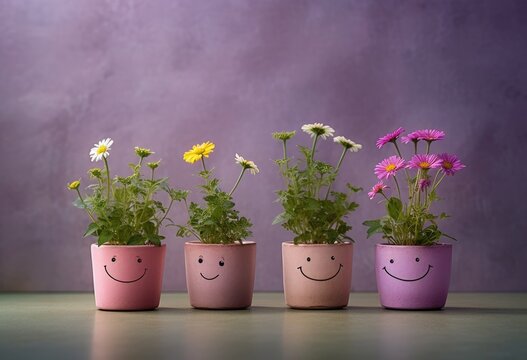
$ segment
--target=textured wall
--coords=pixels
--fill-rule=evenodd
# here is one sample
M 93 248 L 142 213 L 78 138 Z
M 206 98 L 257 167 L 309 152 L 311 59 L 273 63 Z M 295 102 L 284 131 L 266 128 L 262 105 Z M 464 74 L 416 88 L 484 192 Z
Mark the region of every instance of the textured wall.
M 439 206 L 454 216 L 443 224 L 445 230 L 456 236 L 452 289 L 458 291 L 527 290 L 526 274 L 525 167 L 527 95 L 527 1 L 276 1 L 0 0 L 0 152 L 2 160 L 0 215 L 0 290 L 91 290 L 90 240 L 80 238 L 88 221 L 85 214 L 69 205 L 74 195 L 65 190 L 65 182 L 83 175 L 90 164 L 88 152 L 92 144 L 105 136 L 116 139 L 110 159 L 114 172 L 125 173 L 133 145 L 152 147 L 163 160 L 162 174 L 171 176 L 174 185 L 189 187 L 195 179 L 190 173 L 197 168 L 181 161 L 182 153 L 195 143 L 212 139 L 218 146 L 210 161 L 227 187 L 232 185 L 240 169 L 232 162 L 235 151 L 255 161 L 262 171 L 257 177 L 247 176 L 235 198 L 240 210 L 255 221 L 254 238 L 258 243 L 257 290 L 281 290 L 281 242 L 291 238 L 288 233 L 270 223 L 279 210 L 272 193 L 282 185 L 273 161 L 282 151 L 270 136 L 271 131 L 297 129 L 304 123 L 319 121 L 331 124 L 340 133 L 365 145 L 363 151 L 348 158 L 340 178 L 368 188 L 375 182 L 372 166 L 390 152 L 374 148 L 375 138 L 399 126 L 409 129 L 435 127 L 444 129 L 450 137 L 437 148 L 458 153 L 469 167 L 445 184 L 441 192 L 444 202 Z M 351 217 L 355 247 L 353 289 L 374 290 L 373 247 L 376 240 L 366 240 L 362 220 L 381 214 L 382 209 L 368 200 L 365 192 L 357 197 L 362 207 Z M 166 290 L 185 290 L 182 242 L 169 233 L 165 286 Z M 327 141 L 320 146 L 324 157 L 336 161 L 340 149 Z M 299 135 L 295 143 L 307 143 L 307 136 Z

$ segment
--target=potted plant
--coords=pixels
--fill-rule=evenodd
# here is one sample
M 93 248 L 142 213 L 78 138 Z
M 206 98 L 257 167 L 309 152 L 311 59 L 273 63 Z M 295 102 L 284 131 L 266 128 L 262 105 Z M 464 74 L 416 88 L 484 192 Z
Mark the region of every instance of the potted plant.
M 160 227 L 165 221 L 174 201 L 181 200 L 184 193 L 170 188 L 166 178 L 155 179 L 155 171 L 161 161 L 146 163 L 151 172 L 147 179 L 141 173 L 144 159 L 154 153 L 148 149 L 135 146 L 135 153 L 139 158 L 138 162 L 130 165 L 132 172 L 128 177 L 111 177 L 108 158 L 114 140 L 107 138 L 94 145 L 90 152 L 91 160 L 97 162 L 103 160 L 104 168 L 91 168 L 88 173 L 93 182 L 88 188 L 89 195 L 83 196 L 79 190 L 81 183 L 79 179 L 68 184 L 68 188 L 76 192 L 77 196 L 74 205 L 86 211 L 91 221 L 84 236 L 96 236 L 97 244 L 91 244 L 92 265 L 96 307 L 105 310 L 143 310 L 154 309 L 159 306 L 163 275 L 166 246 L 160 242 L 164 237 L 159 234 Z M 170 200 L 168 207 L 154 197 L 160 190 L 168 193 Z
M 444 139 L 445 135 L 443 131 L 433 129 L 417 130 L 401 138 L 402 143 L 413 144 L 413 154 L 409 161 L 404 160 L 397 141 L 405 129 L 399 128 L 376 141 L 379 149 L 389 143 L 393 143 L 396 154 L 381 161 L 374 169 L 379 181 L 368 194 L 371 200 L 380 195 L 386 207 L 387 215 L 379 219 L 366 221 L 363 224 L 368 227 L 368 237 L 376 233 L 381 233 L 386 243 L 376 245 L 376 280 L 382 306 L 395 309 L 438 309 L 444 307 L 447 298 L 451 269 L 452 245 L 438 242 L 443 237 L 454 239 L 440 230 L 436 221 L 448 217 L 445 213 L 434 215 L 431 211 L 432 204 L 439 199 L 437 189 L 446 177 L 452 176 L 458 171 L 465 167 L 455 155 L 445 153 L 441 154 L 430 154 L 432 142 Z M 397 191 L 391 197 L 387 196 L 388 185 L 383 182 L 391 179 Z M 405 195 L 402 191 L 399 176 L 403 177 L 408 190 Z M 425 143 L 425 148 L 420 152 L 419 146 Z
M 187 241 L 184 246 L 187 287 L 191 306 L 202 309 L 243 309 L 251 306 L 254 284 L 256 253 L 256 243 L 251 241 L 243 241 L 252 234 L 250 230 L 252 225 L 249 219 L 240 215 L 236 209 L 232 196 L 247 170 L 254 175 L 260 171 L 255 163 L 236 154 L 235 161 L 242 168 L 239 177 L 231 190 L 227 193 L 220 188 L 219 180 L 213 176 L 213 171 L 206 168 L 205 159 L 215 150 L 215 144 L 208 142 L 194 145 L 191 150 L 185 152 L 183 159 L 190 164 L 201 161 L 202 169 L 199 175 L 205 183 L 200 186 L 203 197 L 203 203 L 187 202 L 187 196 L 183 198 L 188 212 L 188 221 L 183 225 L 178 225 L 177 237 L 195 237 L 197 241 Z
M 303 125 L 301 129 L 313 138 L 311 148 L 298 146 L 303 158 L 301 162 L 293 163 L 287 152 L 287 142 L 295 135 L 295 131 L 273 133 L 274 138 L 282 142 L 284 156 L 276 162 L 285 181 L 285 189 L 277 191 L 278 201 L 283 206 L 283 212 L 276 217 L 273 224 L 278 224 L 295 235 L 292 241 L 282 243 L 283 280 L 286 305 L 290 307 L 304 309 L 338 308 L 347 307 L 351 285 L 352 257 L 353 252 L 352 239 L 346 235 L 351 228 L 345 220 L 348 214 L 357 208 L 358 204 L 348 200 L 350 194 L 361 190 L 347 183 L 347 192 L 333 191 L 332 187 L 347 153 L 359 151 L 363 146 L 341 136 L 334 137 L 334 142 L 342 146 L 342 151 L 336 167 L 315 159 L 318 140 L 333 137 L 334 129 L 324 124 L 316 123 Z

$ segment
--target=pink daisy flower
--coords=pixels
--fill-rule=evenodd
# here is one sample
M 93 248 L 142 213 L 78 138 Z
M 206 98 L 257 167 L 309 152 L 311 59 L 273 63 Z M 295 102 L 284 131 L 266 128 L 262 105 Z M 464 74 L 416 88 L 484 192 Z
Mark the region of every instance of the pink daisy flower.
M 374 198 L 376 194 L 381 193 L 382 193 L 384 189 L 388 188 L 388 186 L 386 185 L 381 181 L 379 182 L 373 186 L 370 192 L 368 192 L 368 197 L 369 195 L 370 200 Z
M 398 137 L 405 131 L 403 128 L 399 127 L 399 128 L 392 132 L 382 137 L 377 140 L 376 145 L 379 149 L 386 144 L 390 142 L 395 142 Z
M 438 155 L 439 159 L 442 161 L 441 164 L 442 171 L 447 175 L 453 175 L 458 171 L 466 167 L 465 165 L 461 163 L 461 162 L 456 155 L 444 153 Z
M 408 163 L 406 167 L 410 169 L 419 168 L 417 169 L 427 170 L 441 167 L 442 160 L 438 156 L 434 154 L 417 154 L 419 155 L 414 155 Z
M 444 139 L 445 135 L 445 132 L 440 130 L 432 129 L 426 129 L 422 130 L 418 130 L 412 133 L 413 134 L 418 137 L 419 140 L 424 140 L 428 142 L 431 142 Z
M 387 179 L 391 176 L 395 176 L 397 171 L 404 167 L 405 163 L 404 159 L 397 156 L 392 156 L 386 159 L 385 159 L 375 166 L 374 172 L 376 176 L 380 179 Z
M 430 178 L 428 177 L 424 179 L 420 179 L 418 183 L 420 191 L 423 191 L 428 188 L 431 184 Z
M 409 142 L 413 142 L 417 143 L 420 139 L 421 141 L 419 133 L 417 131 L 413 131 L 415 132 L 410 133 L 406 136 L 402 136 L 401 140 L 404 144 L 408 144 Z

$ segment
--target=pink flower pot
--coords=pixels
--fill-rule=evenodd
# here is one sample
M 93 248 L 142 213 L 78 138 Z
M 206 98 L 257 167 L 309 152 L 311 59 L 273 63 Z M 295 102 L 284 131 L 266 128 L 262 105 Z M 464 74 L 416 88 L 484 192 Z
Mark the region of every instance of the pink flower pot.
M 448 244 L 441 244 L 429 246 L 408 246 L 381 244 L 376 245 L 376 276 L 381 305 L 386 308 L 399 309 L 439 309 L 444 307 L 447 298 L 451 271 L 452 245 Z
M 228 244 L 206 244 L 196 241 L 186 242 L 184 247 L 185 257 L 186 279 L 190 303 L 192 307 L 204 309 L 243 309 L 251 306 L 254 286 L 256 255 L 256 242 L 250 242 Z
M 115 245 L 105 245 L 99 246 L 92 244 L 91 249 L 94 285 L 96 307 L 105 310 L 150 310 L 159 307 L 162 284 L 166 247 L 163 243 L 160 247 L 147 245 L 139 246 Z
M 334 244 L 303 244 L 295 245 L 291 242 L 283 242 L 282 247 L 283 275 L 285 299 L 287 305 L 292 308 L 305 309 L 332 309 L 346 307 L 348 303 L 351 285 L 353 246 L 350 242 Z

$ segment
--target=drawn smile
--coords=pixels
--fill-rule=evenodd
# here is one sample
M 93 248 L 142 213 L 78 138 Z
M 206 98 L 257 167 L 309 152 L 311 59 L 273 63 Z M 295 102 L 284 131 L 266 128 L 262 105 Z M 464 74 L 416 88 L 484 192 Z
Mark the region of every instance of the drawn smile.
M 326 281 L 330 280 L 334 278 L 338 275 L 340 271 L 343 266 L 342 264 L 339 264 L 339 268 L 337 272 L 332 276 L 328 278 L 322 279 L 313 278 L 306 275 L 303 271 L 302 266 L 301 266 L 296 269 L 299 269 L 303 276 L 307 278 L 308 279 L 315 281 Z
M 110 272 L 107 271 L 107 267 L 105 264 L 104 269 L 105 267 L 105 271 L 110 278 L 118 282 L 125 283 L 132 283 L 138 281 L 144 277 L 147 271 L 147 268 L 145 268 L 144 273 L 138 278 L 134 280 L 126 281 L 117 279 L 108 273 Z
M 428 268 L 425 274 L 418 278 L 414 279 L 405 279 L 397 277 L 389 273 L 385 266 L 384 268 L 383 266 L 383 270 L 391 277 L 401 281 L 410 282 L 417 281 L 422 279 L 427 276 L 430 270 L 433 266 L 432 265 L 428 265 Z
M 218 276 L 219 278 L 219 274 L 211 278 L 208 278 L 206 277 L 200 272 L 201 277 L 205 279 L 206 280 L 213 280 L 217 278 Z

